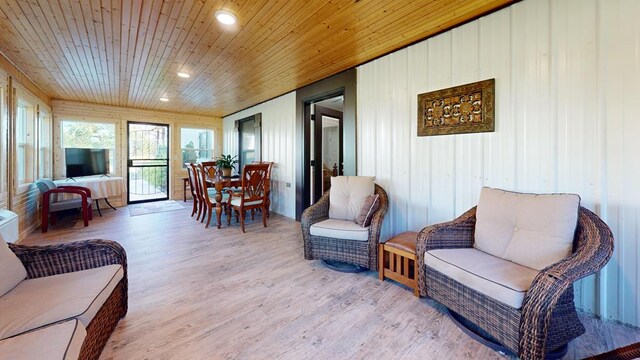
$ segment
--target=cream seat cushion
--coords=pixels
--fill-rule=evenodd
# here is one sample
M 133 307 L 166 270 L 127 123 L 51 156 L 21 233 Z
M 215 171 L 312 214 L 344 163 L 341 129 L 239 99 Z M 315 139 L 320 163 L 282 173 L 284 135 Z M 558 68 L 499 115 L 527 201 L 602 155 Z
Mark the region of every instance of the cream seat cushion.
M 79 320 L 74 319 L 41 328 L 6 339 L 0 341 L 0 357 L 7 359 L 50 360 L 75 360 L 79 358 L 82 345 L 86 335 L 86 329 Z
M 0 299 L 0 340 L 5 338 L 52 323 L 67 319 L 78 318 L 86 328 L 123 276 L 123 270 L 121 265 L 110 265 L 92 269 L 39 278 L 24 280 Z
M 341 239 L 361 241 L 368 241 L 369 237 L 369 227 L 362 227 L 351 220 L 344 220 L 329 219 L 313 224 L 310 228 L 310 234 L 314 236 L 318 236 Z
M 424 260 L 425 265 L 453 279 L 466 286 L 516 309 L 521 308 L 524 297 L 538 271 L 491 255 L 473 248 L 465 248 L 463 249 L 441 249 L 426 251 Z
M 540 270 L 566 257 L 571 254 L 575 230 L 577 225 L 578 211 L 580 200 L 579 196 L 574 194 L 527 194 L 511 192 L 497 189 L 483 188 L 477 208 L 474 247 L 492 255 L 535 269 Z
M 374 182 L 372 177 L 364 176 L 340 176 L 331 178 L 331 185 L 329 197 L 329 218 L 332 219 L 353 221 L 360 212 L 366 199 L 374 193 L 375 187 Z
M 9 249 L 2 235 L 0 235 L 0 296 L 4 295 L 12 289 L 27 277 L 27 272 L 23 265 L 16 255 Z
M 236 206 L 240 206 L 241 204 L 241 200 L 243 200 L 239 197 L 233 197 L 231 201 L 231 205 Z M 245 201 L 244 205 L 247 206 L 261 204 L 262 202 L 262 200 L 256 200 L 254 201 Z

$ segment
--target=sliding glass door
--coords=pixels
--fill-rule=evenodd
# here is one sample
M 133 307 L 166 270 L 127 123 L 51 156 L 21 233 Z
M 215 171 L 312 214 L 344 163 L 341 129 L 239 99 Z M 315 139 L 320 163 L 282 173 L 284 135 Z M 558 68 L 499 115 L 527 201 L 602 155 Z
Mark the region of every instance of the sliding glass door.
M 169 199 L 169 126 L 162 124 L 128 122 L 128 204 L 153 201 Z

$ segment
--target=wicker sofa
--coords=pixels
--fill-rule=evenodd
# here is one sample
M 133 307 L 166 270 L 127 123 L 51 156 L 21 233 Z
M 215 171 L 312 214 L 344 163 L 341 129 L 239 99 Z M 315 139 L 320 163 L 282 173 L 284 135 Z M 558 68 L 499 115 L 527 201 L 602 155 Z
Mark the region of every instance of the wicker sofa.
M 573 243 L 568 256 L 535 272 L 520 300 L 521 306 L 517 308 L 496 300 L 492 294 L 476 290 L 425 264 L 425 257 L 430 256 L 434 249 L 473 249 L 475 240 L 477 220 L 476 206 L 453 221 L 426 227 L 418 235 L 417 250 L 420 293 L 439 302 L 474 325 L 479 330 L 523 359 L 543 359 L 556 350 L 565 348 L 570 341 L 583 334 L 585 330 L 578 317 L 573 300 L 573 283 L 579 279 L 597 272 L 608 262 L 613 250 L 613 238 L 610 229 L 597 215 L 580 206 L 577 212 L 577 226 L 573 235 Z
M 15 254 L 24 267 L 17 270 L 26 272 L 26 277 L 0 297 L 0 348 L 0 358 L 59 359 L 98 359 L 108 339 L 119 321 L 127 313 L 127 261 L 124 249 L 116 242 L 103 240 L 87 240 L 52 246 L 27 246 L 8 244 L 8 248 Z M 7 245 L 0 239 L 0 245 L 6 253 Z
M 334 186 L 322 196 L 320 200 L 305 210 L 302 215 L 301 222 L 304 246 L 304 257 L 308 260 L 323 260 L 336 261 L 356 265 L 364 269 L 377 269 L 377 262 L 378 246 L 383 219 L 388 207 L 388 197 L 383 188 L 374 183 L 374 194 L 378 194 L 379 207 L 373 214 L 370 225 L 363 229 L 366 233 L 363 239 L 355 240 L 335 237 L 312 235 L 312 226 L 329 219 L 330 209 L 330 193 L 334 190 Z

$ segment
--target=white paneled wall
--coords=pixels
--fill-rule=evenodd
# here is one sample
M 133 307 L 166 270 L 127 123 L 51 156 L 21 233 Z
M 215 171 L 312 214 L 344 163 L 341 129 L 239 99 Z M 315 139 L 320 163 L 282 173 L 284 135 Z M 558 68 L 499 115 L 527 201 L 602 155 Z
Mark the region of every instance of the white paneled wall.
M 527 192 L 568 192 L 581 194 L 583 205 L 599 214 L 610 225 L 616 240 L 615 255 L 603 272 L 577 283 L 576 302 L 583 310 L 634 325 L 640 325 L 638 289 L 640 284 L 638 260 L 640 253 L 640 169 L 637 158 L 640 151 L 640 124 L 637 107 L 640 102 L 640 39 L 640 0 L 526 0 L 510 7 L 364 65 L 358 68 L 358 174 L 373 175 L 389 194 L 391 206 L 383 228 L 385 237 L 408 229 L 418 230 L 427 225 L 452 219 L 477 203 L 481 186 L 489 186 Z M 496 129 L 494 133 L 417 137 L 417 94 L 488 78 L 496 78 Z
M 225 154 L 238 154 L 238 134 L 234 129 L 235 121 L 260 113 L 262 114 L 262 160 L 275 162 L 272 172 L 271 193 L 271 211 L 295 219 L 295 203 L 296 199 L 295 188 L 295 128 L 296 94 L 293 92 L 234 114 L 223 119 L 223 145 Z

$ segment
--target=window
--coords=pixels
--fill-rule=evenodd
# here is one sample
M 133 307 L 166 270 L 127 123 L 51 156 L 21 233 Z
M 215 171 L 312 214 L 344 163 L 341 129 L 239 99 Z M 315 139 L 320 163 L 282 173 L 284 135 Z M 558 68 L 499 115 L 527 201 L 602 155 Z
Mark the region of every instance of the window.
M 33 106 L 24 101 L 20 100 L 18 102 L 16 117 L 16 164 L 18 185 L 28 184 L 33 182 L 35 165 L 34 164 L 35 132 L 34 134 L 35 120 L 35 110 Z
M 39 140 L 38 167 L 38 178 L 52 178 L 51 169 L 52 169 L 51 162 L 52 158 L 51 147 L 52 130 L 51 121 L 51 117 L 48 113 L 41 110 L 39 120 Z
M 109 173 L 114 173 L 115 169 L 115 145 L 116 133 L 115 124 L 111 123 L 87 122 L 65 120 L 61 121 L 62 148 L 80 148 L 109 149 L 109 163 L 108 165 Z
M 238 169 L 241 172 L 245 164 L 250 164 L 254 161 L 262 161 L 261 152 L 261 113 L 236 121 L 236 127 L 239 136 L 238 140 L 239 144 L 239 165 Z
M 7 141 L 0 141 L 0 170 L 0 194 L 0 207 L 6 207 L 7 196 L 8 192 L 7 185 L 7 168 L 7 157 L 6 155 L 8 150 Z M 2 80 L 3 76 L 0 76 L 0 136 L 3 140 L 7 140 L 8 119 L 5 100 L 5 82 Z
M 214 145 L 214 134 L 213 130 L 188 128 L 181 128 L 181 135 L 182 165 L 184 168 L 184 163 L 195 163 L 214 159 L 213 147 Z

